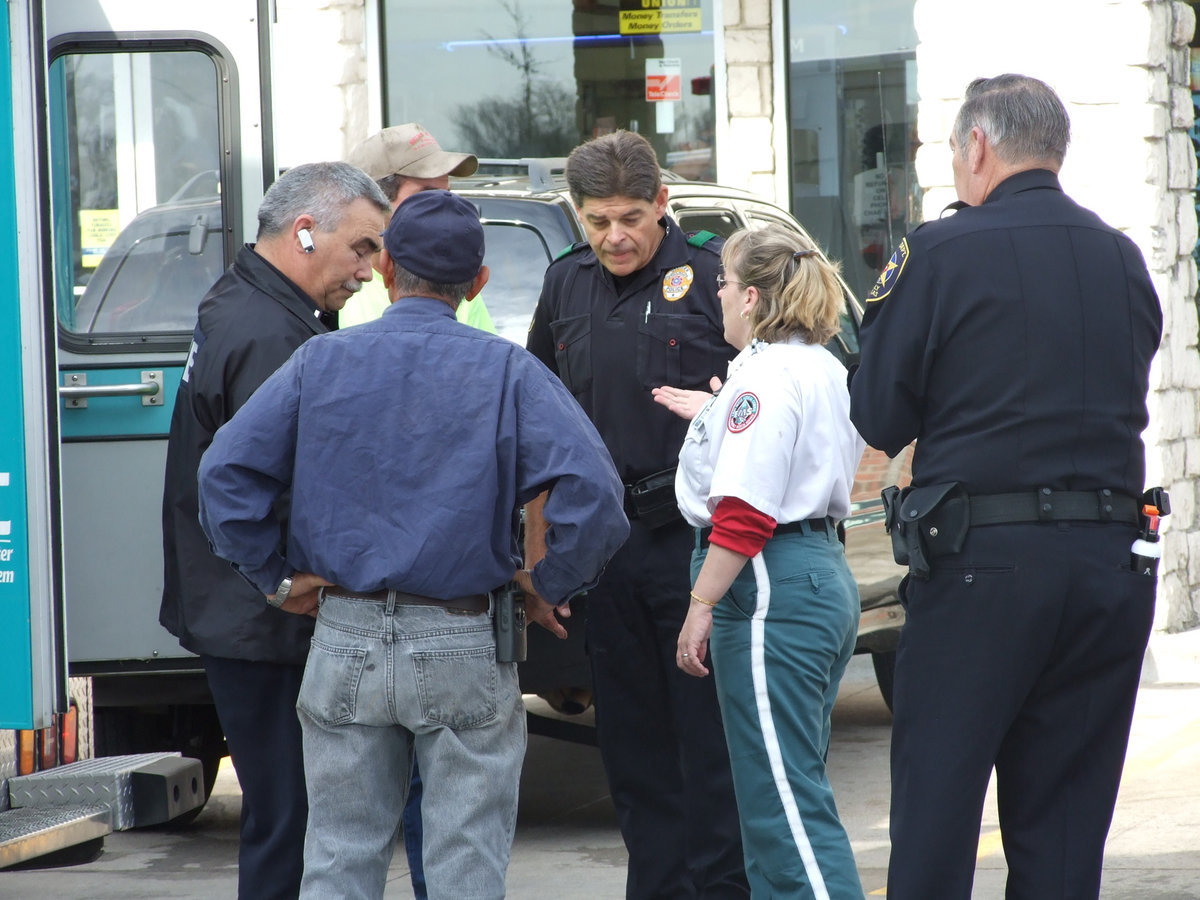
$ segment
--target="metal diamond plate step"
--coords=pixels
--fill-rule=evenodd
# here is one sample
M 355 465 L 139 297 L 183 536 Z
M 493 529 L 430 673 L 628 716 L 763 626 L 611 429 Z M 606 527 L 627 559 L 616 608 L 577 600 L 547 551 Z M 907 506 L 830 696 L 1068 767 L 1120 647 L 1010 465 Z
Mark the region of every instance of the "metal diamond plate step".
M 9 801 L 12 808 L 48 808 L 74 806 L 101 806 L 110 810 L 112 829 L 117 830 L 163 823 L 204 803 L 203 773 L 201 762 L 172 753 L 151 753 L 83 760 L 54 769 L 9 779 Z
M 105 836 L 112 831 L 110 809 L 102 806 L 74 806 L 70 807 L 12 809 L 0 814 L 0 869 L 5 868 L 53 852 Z

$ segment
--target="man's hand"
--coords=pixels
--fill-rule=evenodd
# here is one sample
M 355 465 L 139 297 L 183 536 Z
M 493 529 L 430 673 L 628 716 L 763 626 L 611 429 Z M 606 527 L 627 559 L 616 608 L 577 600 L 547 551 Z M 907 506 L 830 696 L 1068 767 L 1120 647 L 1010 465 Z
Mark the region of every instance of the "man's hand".
M 537 623 L 560 639 L 566 639 L 568 635 L 566 630 L 556 617 L 569 618 L 571 614 L 568 603 L 556 607 L 540 597 L 534 588 L 530 571 L 523 569 L 516 572 L 513 579 L 525 596 L 527 619 Z
M 652 389 L 652 395 L 654 400 L 682 418 L 692 421 L 713 395 L 702 391 L 687 390 L 666 386 Z M 718 377 L 714 376 L 710 381 L 710 386 L 714 393 L 720 389 L 722 382 Z
M 286 600 L 279 608 L 287 612 L 295 614 L 316 617 L 319 599 L 319 592 L 322 587 L 334 584 L 313 573 L 297 573 L 292 575 L 292 588 Z

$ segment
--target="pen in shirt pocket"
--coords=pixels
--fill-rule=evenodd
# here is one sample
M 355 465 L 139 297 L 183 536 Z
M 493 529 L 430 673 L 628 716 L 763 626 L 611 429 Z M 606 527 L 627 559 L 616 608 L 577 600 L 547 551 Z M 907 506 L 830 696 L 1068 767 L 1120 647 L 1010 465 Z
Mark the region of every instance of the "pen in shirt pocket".
M 651 302 L 649 299 L 646 304 L 645 312 L 644 317 L 644 323 L 648 322 L 648 320 L 651 310 Z

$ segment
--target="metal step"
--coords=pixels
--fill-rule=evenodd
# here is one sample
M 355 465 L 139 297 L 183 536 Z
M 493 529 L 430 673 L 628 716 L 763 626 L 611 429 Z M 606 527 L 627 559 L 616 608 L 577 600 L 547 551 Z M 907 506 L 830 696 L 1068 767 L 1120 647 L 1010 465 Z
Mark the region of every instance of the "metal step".
M 110 808 L 104 806 L 63 806 L 65 807 L 11 809 L 0 813 L 0 869 L 100 838 L 112 832 Z
M 205 800 L 202 764 L 198 760 L 182 757 L 177 753 L 152 753 L 84 760 L 33 774 L 8 779 L 9 804 L 14 809 L 73 807 L 103 807 L 109 810 L 112 830 L 118 830 L 160 824 L 203 805 Z

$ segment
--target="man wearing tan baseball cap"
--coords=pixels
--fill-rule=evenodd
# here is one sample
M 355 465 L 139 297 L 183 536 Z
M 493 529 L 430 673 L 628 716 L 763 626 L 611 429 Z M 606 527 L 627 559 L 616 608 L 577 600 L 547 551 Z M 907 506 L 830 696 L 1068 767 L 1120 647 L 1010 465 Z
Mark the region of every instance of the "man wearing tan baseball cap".
M 347 161 L 359 167 L 378 182 L 392 176 L 423 180 L 440 180 L 452 175 L 458 177 L 469 176 L 478 170 L 478 160 L 474 154 L 443 151 L 435 138 L 419 124 L 408 123 L 386 128 L 356 145 L 349 154 Z
M 478 168 L 478 159 L 474 154 L 445 151 L 424 127 L 416 123 L 407 123 L 383 129 L 356 145 L 345 160 L 361 169 L 377 182 L 391 204 L 393 212 L 407 198 L 420 191 L 432 189 L 448 190 L 450 176 L 461 177 L 474 174 Z M 375 278 L 350 299 L 339 314 L 339 327 L 344 328 L 376 319 L 386 309 L 390 302 L 379 272 L 381 262 L 374 260 Z M 495 328 L 481 297 L 459 304 L 457 316 L 461 322 L 495 334 Z

